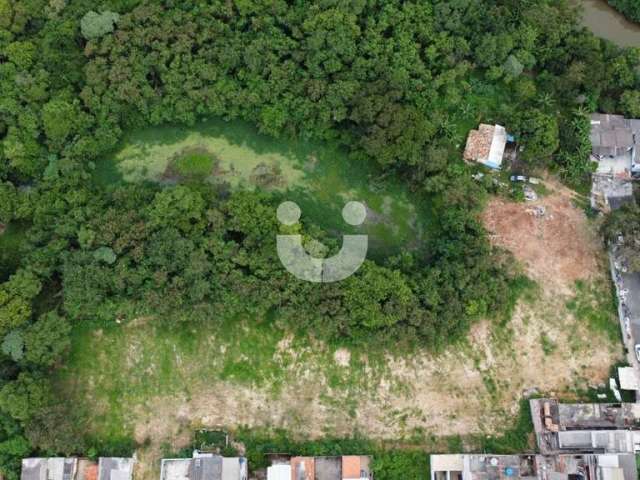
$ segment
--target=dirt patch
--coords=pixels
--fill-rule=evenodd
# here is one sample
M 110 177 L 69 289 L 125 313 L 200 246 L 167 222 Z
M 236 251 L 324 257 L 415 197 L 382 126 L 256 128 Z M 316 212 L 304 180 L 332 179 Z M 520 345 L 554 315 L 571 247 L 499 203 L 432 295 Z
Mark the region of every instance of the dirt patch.
M 282 173 L 281 167 L 277 164 L 270 164 L 262 162 L 253 168 L 250 177 L 250 182 L 254 185 L 261 188 L 269 190 L 270 189 L 284 188 L 286 185 L 286 181 Z
M 584 211 L 573 205 L 574 192 L 553 181 L 548 181 L 547 185 L 552 192 L 534 202 L 512 202 L 499 198 L 490 201 L 483 215 L 483 220 L 493 243 L 509 250 L 524 266 L 528 275 L 549 290 L 558 290 L 569 295 L 576 280 L 592 278 L 602 271 L 603 249 L 594 229 L 589 223 Z

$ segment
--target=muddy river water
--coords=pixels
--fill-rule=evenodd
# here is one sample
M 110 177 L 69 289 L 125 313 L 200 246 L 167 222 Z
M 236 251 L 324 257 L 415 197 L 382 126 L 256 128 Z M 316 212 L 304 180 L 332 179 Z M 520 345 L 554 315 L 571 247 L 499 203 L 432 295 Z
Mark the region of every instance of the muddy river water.
M 589 29 L 596 35 L 609 40 L 621 46 L 631 46 L 640 47 L 640 24 L 635 23 L 628 20 L 621 14 L 608 4 L 606 0 L 577 0 L 583 9 L 582 24 Z

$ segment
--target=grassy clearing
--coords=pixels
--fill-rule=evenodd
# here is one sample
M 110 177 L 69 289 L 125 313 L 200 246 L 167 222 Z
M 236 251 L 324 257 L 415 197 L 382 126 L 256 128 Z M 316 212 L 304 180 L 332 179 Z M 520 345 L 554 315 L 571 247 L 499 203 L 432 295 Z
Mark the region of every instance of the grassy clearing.
M 261 134 L 253 127 L 245 123 L 211 120 L 192 127 L 165 126 L 150 128 L 134 132 L 125 139 L 117 152 L 97 163 L 94 177 L 99 184 L 106 185 L 122 182 L 155 181 L 162 183 L 199 180 L 214 184 L 225 184 L 235 189 L 263 189 L 278 192 L 285 198 L 297 202 L 303 211 L 303 220 L 308 219 L 341 242 L 342 233 L 368 233 L 374 259 L 423 245 L 437 227 L 437 214 L 433 211 L 429 200 L 410 193 L 400 181 L 388 178 L 381 182 L 379 171 L 372 164 L 352 160 L 346 151 L 330 144 L 278 140 Z M 350 200 L 364 201 L 369 210 L 367 220 L 361 227 L 352 227 L 345 224 L 341 216 L 343 205 Z M 215 166 L 210 165 L 211 159 L 215 159 Z
M 587 326 L 593 331 L 607 336 L 611 342 L 619 342 L 620 334 L 619 324 L 617 318 L 617 308 L 614 294 L 610 283 L 605 280 L 594 281 L 590 282 L 580 280 L 575 282 L 575 296 L 565 304 L 567 308 L 579 322 L 583 322 Z
M 603 350 L 593 353 L 588 326 L 570 318 L 562 303 L 548 305 L 531 289 L 531 313 L 549 308 L 549 320 L 533 316 L 525 323 L 516 321 L 511 343 L 494 341 L 498 322 L 488 322 L 488 332 L 474 336 L 474 342 L 457 346 L 437 359 L 420 352 L 397 358 L 362 349 L 343 350 L 305 338 L 294 338 L 277 329 L 277 318 L 261 319 L 232 318 L 195 322 L 174 323 L 171 319 L 141 318 L 126 324 L 84 324 L 74 329 L 71 356 L 56 378 L 57 395 L 69 400 L 93 438 L 97 451 L 118 452 L 131 447 L 134 437 L 147 478 L 158 478 L 154 469 L 161 455 L 174 455 L 190 447 L 196 430 L 203 428 L 227 429 L 246 445 L 253 464 L 261 465 L 267 453 L 275 451 L 295 453 L 333 451 L 357 453 L 355 440 L 370 442 L 372 452 L 385 476 L 376 478 L 399 479 L 393 467 L 406 462 L 426 462 L 426 453 L 455 450 L 506 453 L 530 449 L 530 423 L 528 411 L 521 412 L 512 428 L 496 436 L 501 419 L 512 415 L 514 403 L 524 388 L 537 387 L 542 394 L 551 391 L 572 400 L 592 396 L 593 373 L 615 357 Z M 562 356 L 575 336 L 585 339 L 575 355 L 576 365 L 570 366 Z M 541 332 L 546 332 L 547 321 L 556 348 L 547 355 L 543 350 Z M 556 367 L 541 377 L 539 369 L 558 362 Z M 581 378 L 574 386 L 565 379 Z M 597 373 L 598 382 L 607 377 Z M 533 363 L 541 368 L 528 368 Z
M 178 177 L 190 180 L 203 180 L 212 174 L 216 162 L 216 158 L 206 150 L 202 149 L 190 149 L 178 154 L 176 158 L 172 159 L 167 168 L 175 172 Z
M 358 396 L 367 391 L 387 373 L 384 361 L 370 352 L 364 352 L 352 350 L 347 363 L 341 364 L 335 361 L 335 348 L 314 344 L 308 339 L 287 337 L 269 321 L 248 321 L 237 317 L 197 325 L 189 324 L 172 325 L 152 319 L 139 319 L 128 325 L 81 325 L 74 330 L 70 355 L 66 364 L 59 372 L 55 384 L 61 395 L 71 396 L 77 406 L 84 405 L 91 417 L 91 434 L 105 442 L 115 444 L 132 436 L 136 416 L 132 412 L 144 412 L 148 407 L 147 400 L 155 398 L 179 396 L 188 401 L 198 392 L 217 381 L 224 381 L 261 390 L 276 399 L 284 384 L 298 376 L 313 375 L 327 386 L 327 396 L 319 400 L 329 406 L 355 410 Z

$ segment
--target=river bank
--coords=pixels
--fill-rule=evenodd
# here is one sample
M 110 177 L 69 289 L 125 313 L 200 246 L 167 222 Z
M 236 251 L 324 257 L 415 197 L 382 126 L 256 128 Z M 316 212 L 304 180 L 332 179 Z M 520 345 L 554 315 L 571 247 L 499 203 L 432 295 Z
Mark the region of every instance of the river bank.
M 590 30 L 597 36 L 608 40 L 620 46 L 627 47 L 640 47 L 640 25 L 626 19 L 623 15 L 608 4 L 606 0 L 579 0 L 578 3 L 580 5 L 582 12 L 581 24 Z

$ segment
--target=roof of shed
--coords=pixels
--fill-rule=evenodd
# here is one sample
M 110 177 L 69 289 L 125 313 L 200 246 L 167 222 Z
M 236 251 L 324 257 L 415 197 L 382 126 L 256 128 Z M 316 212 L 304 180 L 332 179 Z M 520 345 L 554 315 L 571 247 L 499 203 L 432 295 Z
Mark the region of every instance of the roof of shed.
M 463 155 L 465 160 L 476 161 L 483 159 L 488 158 L 491 149 L 491 145 L 495 130 L 495 126 L 484 124 L 480 124 L 478 130 L 471 130 L 468 136 L 465 150 Z

